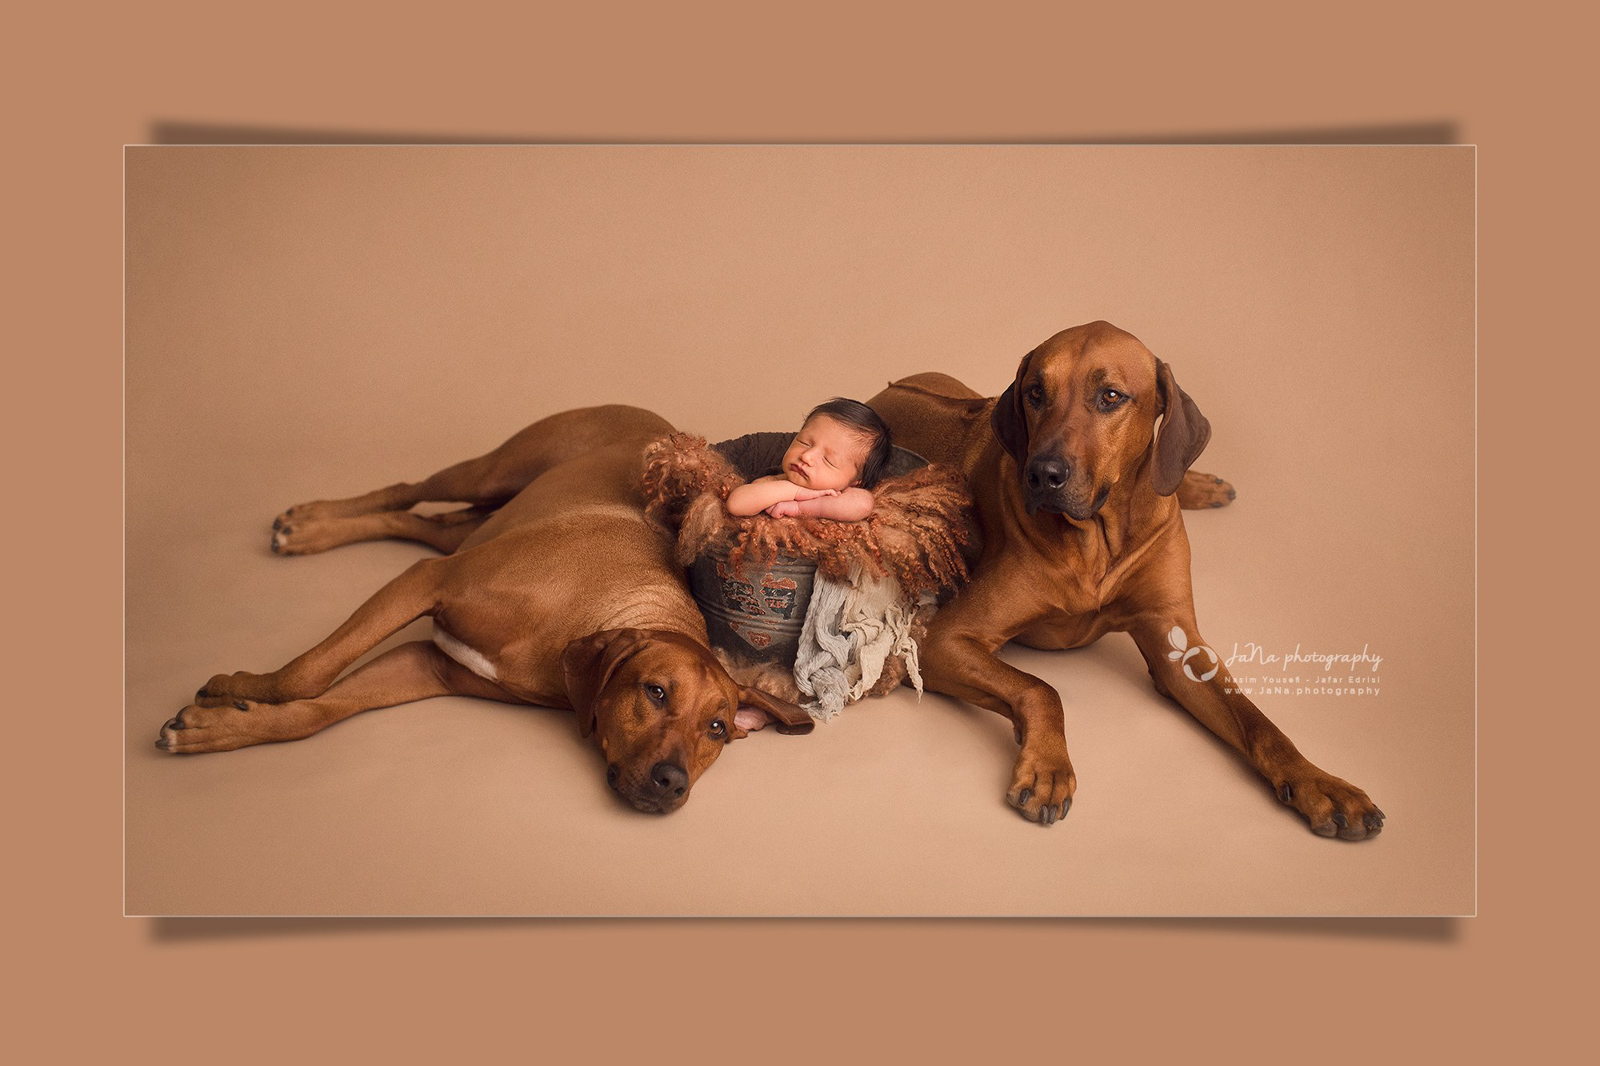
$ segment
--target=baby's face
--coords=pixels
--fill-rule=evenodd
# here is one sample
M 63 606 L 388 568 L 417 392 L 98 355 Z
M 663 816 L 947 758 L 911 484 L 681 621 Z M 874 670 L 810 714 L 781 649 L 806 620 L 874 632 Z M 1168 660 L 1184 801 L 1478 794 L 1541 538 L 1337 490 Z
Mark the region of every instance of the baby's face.
M 848 488 L 856 483 L 869 450 L 869 442 L 860 432 L 828 416 L 818 415 L 807 422 L 792 441 L 782 460 L 782 474 L 787 480 L 802 487 L 819 490 Z

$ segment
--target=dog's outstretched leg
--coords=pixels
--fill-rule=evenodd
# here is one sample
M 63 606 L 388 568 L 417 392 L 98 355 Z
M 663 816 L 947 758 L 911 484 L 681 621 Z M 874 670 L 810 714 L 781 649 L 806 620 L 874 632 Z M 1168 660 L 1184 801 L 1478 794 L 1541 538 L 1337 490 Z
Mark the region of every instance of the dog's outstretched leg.
M 1136 618 L 1130 629 L 1158 691 L 1178 703 L 1198 721 L 1237 752 L 1267 781 L 1281 802 L 1299 811 L 1317 835 L 1355 841 L 1375 836 L 1383 829 L 1385 816 L 1363 790 L 1311 763 L 1279 728 L 1265 716 L 1240 689 L 1221 660 L 1199 634 L 1191 611 L 1164 609 Z
M 207 697 L 240 698 L 274 704 L 309 699 L 326 691 L 346 668 L 380 642 L 417 618 L 436 610 L 446 559 L 426 559 L 412 565 L 371 597 L 330 636 L 277 671 L 261 675 L 244 672 L 215 676 L 198 691 L 197 700 Z
M 673 431 L 672 425 L 650 411 L 622 405 L 608 405 L 561 412 L 531 424 L 489 453 L 452 465 L 416 483 L 400 483 L 347 499 L 296 504 L 278 516 L 274 523 L 274 532 L 295 531 L 304 522 L 408 510 L 421 502 L 459 502 L 492 509 L 500 506 L 549 469 L 633 432 L 662 436 Z
M 220 696 L 200 698 L 164 724 L 156 745 L 173 754 L 224 751 L 257 744 L 301 739 L 360 712 L 447 694 L 478 696 L 508 702 L 522 702 L 452 661 L 429 641 L 414 641 L 390 650 L 344 678 L 316 698 L 275 703 Z
M 1028 609 L 1024 600 L 977 580 L 935 614 L 922 647 L 923 676 L 926 687 L 999 713 L 1011 720 L 1019 748 L 1005 800 L 1029 821 L 1051 826 L 1069 811 L 1077 784 L 1064 733 L 1064 710 L 1059 694 L 1052 686 L 998 659 L 995 653 L 1006 637 L 992 638 L 975 631 L 974 619 L 997 619 L 1003 635 L 1023 629 L 1026 622 L 1012 622 L 1004 612 Z
M 275 525 L 271 542 L 272 552 L 283 555 L 313 554 L 346 544 L 381 539 L 399 539 L 420 542 L 446 554 L 453 552 L 494 513 L 494 507 L 467 507 L 434 515 L 422 515 L 409 511 L 387 511 L 341 518 L 279 520 Z

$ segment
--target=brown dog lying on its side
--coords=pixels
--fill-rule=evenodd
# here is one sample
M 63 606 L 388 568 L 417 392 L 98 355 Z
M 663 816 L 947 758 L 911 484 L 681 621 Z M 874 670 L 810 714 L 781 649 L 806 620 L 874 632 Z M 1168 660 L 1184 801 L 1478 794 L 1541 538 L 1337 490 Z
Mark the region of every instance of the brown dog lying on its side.
M 995 652 L 1009 640 L 1040 649 L 1074 649 L 1116 630 L 1133 635 L 1158 691 L 1174 700 L 1244 757 L 1319 835 L 1355 840 L 1378 834 L 1385 817 L 1362 790 L 1317 768 L 1242 694 L 1196 629 L 1189 569 L 1190 554 L 1179 506 L 1221 506 L 1232 494 L 1219 479 L 1187 472 L 1209 438 L 1209 424 L 1168 368 L 1131 335 L 1103 321 L 1059 332 L 1022 359 L 1013 384 L 997 399 L 986 399 L 948 375 L 928 372 L 896 382 L 868 403 L 891 425 L 896 444 L 964 470 L 975 499 L 984 546 L 970 583 L 933 618 L 921 656 L 925 685 L 1010 717 L 1021 747 L 1007 798 L 1028 819 L 1048 824 L 1067 813 L 1076 783 L 1065 740 L 1062 703 L 1052 686 L 1001 661 Z
M 174 753 L 208 752 L 303 738 L 358 712 L 448 694 L 572 708 L 584 735 L 597 734 L 611 787 L 639 810 L 674 811 L 728 742 L 775 721 L 780 732 L 809 733 L 813 719 L 794 705 L 736 683 L 709 651 L 704 621 L 675 562 L 672 534 L 647 520 L 639 491 L 644 448 L 674 428 L 658 416 L 634 407 L 608 406 L 561 413 L 529 426 L 490 454 L 449 467 L 417 484 L 399 484 L 351 499 L 293 506 L 274 523 L 273 551 L 301 555 L 353 542 L 391 537 L 421 541 L 448 555 L 419 561 L 383 588 L 327 639 L 274 673 L 218 675 L 162 728 L 157 745 Z M 346 667 L 387 637 L 424 614 L 434 619 L 433 640 L 404 643 L 339 679 Z M 409 510 L 423 501 L 454 501 L 470 507 L 425 517 Z

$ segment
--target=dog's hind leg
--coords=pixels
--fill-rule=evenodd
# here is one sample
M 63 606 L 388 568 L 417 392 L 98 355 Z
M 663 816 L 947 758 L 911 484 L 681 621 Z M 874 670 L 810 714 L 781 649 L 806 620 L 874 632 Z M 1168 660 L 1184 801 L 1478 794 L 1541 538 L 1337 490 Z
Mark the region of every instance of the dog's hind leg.
M 172 753 L 193 753 L 230 750 L 255 744 L 302 739 L 357 713 L 443 695 L 469 695 L 509 702 L 522 702 L 448 658 L 430 641 L 415 641 L 394 648 L 348 675 L 314 698 L 272 704 L 236 697 L 201 697 L 163 725 L 156 745 Z
M 673 431 L 671 424 L 649 411 L 620 404 L 565 411 L 533 423 L 487 454 L 452 465 L 416 483 L 400 483 L 347 499 L 296 504 L 278 516 L 274 523 L 275 532 L 309 521 L 406 510 L 422 502 L 459 502 L 492 509 L 505 503 L 547 470 L 627 435 L 665 435 Z
M 494 507 L 468 507 L 432 515 L 423 515 L 408 511 L 386 511 L 340 518 L 302 519 L 275 524 L 271 545 L 272 552 L 283 555 L 313 554 L 350 543 L 383 539 L 399 539 L 420 542 L 446 554 L 452 553 L 496 511 Z
M 277 703 L 309 699 L 326 691 L 345 669 L 373 647 L 419 617 L 432 614 L 437 607 L 445 570 L 451 561 L 442 559 L 426 559 L 412 565 L 371 597 L 329 637 L 276 671 L 262 675 L 244 672 L 215 676 L 197 692 L 197 699 L 208 697 L 231 698 Z

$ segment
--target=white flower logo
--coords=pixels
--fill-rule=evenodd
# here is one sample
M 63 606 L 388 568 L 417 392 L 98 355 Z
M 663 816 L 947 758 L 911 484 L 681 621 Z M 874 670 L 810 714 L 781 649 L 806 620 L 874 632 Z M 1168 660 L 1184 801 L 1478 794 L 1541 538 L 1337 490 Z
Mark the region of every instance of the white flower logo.
M 1192 680 L 1199 682 L 1208 681 L 1216 675 L 1220 668 L 1220 660 L 1214 651 L 1207 646 L 1202 644 L 1189 648 L 1186 634 L 1181 627 L 1175 625 L 1169 632 L 1168 639 L 1174 649 L 1167 654 L 1172 661 L 1181 661 L 1185 675 Z M 1203 653 L 1209 657 L 1211 665 L 1208 671 L 1196 675 L 1189 661 Z

